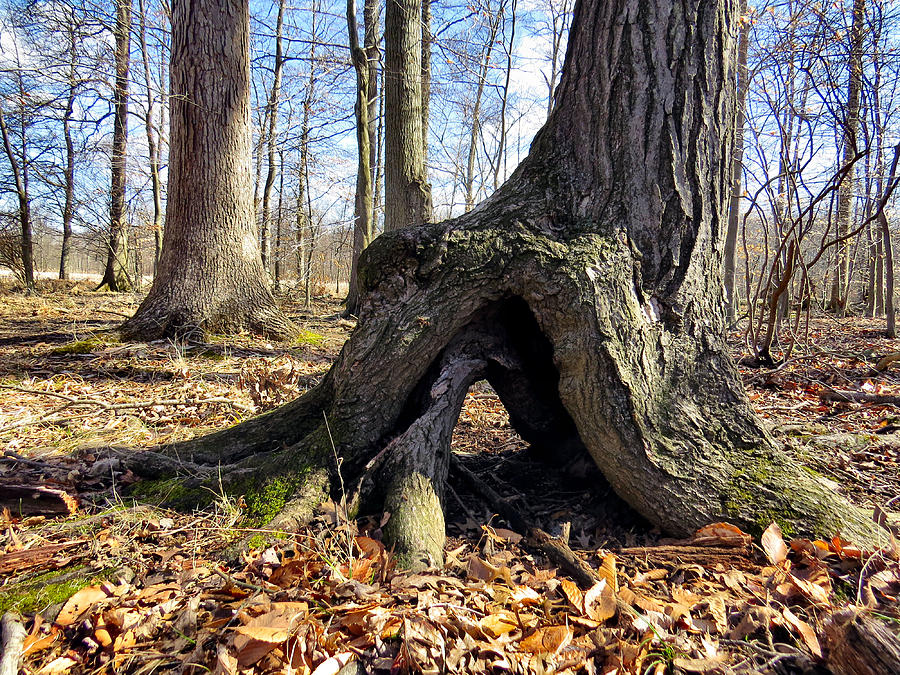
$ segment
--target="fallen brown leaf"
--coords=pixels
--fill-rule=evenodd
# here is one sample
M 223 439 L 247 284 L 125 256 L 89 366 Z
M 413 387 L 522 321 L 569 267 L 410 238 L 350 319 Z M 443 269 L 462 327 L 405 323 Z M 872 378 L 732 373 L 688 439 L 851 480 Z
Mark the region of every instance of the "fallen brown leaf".
M 784 541 L 781 529 L 775 522 L 772 522 L 763 533 L 761 537 L 761 544 L 771 564 L 776 565 L 780 565 L 787 557 L 788 549 Z

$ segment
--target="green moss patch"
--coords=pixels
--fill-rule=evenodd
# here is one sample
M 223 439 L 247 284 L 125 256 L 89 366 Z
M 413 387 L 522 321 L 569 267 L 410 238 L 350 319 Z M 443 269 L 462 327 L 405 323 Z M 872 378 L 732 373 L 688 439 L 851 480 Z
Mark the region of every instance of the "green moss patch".
M 50 354 L 57 355 L 89 354 L 104 348 L 112 343 L 108 339 L 98 336 L 94 336 L 83 340 L 77 340 L 55 348 L 50 351 Z
M 4 591 L 0 596 L 0 615 L 9 610 L 15 610 L 23 614 L 31 614 L 39 612 L 52 605 L 64 602 L 80 589 L 93 583 L 102 581 L 103 578 L 89 572 L 85 566 L 74 570 L 59 570 L 45 573 L 31 579 L 4 587 Z
M 296 346 L 319 346 L 323 345 L 325 339 L 324 335 L 308 330 L 301 330 L 292 342 Z

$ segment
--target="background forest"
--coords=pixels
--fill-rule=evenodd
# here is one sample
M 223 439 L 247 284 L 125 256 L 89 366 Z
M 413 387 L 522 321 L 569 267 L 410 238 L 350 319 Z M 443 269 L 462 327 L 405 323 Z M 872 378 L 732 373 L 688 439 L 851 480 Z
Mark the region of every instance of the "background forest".
M 898 4 L 890 0 L 858 0 L 826 3 L 792 0 L 747 3 L 742 24 L 738 83 L 743 113 L 737 121 L 743 142 L 734 159 L 735 185 L 725 269 L 733 318 L 747 318 L 748 345 L 765 362 L 791 309 L 811 306 L 892 316 L 895 166 L 898 120 Z M 4 2 L 0 102 L 3 135 L 0 263 L 27 284 L 33 272 L 41 277 L 78 278 L 102 273 L 109 257 L 126 257 L 129 284 L 144 289 L 152 278 L 165 224 L 170 7 L 165 1 L 125 0 L 114 2 Z M 276 289 L 287 282 L 309 294 L 331 289 L 343 294 L 350 273 L 356 158 L 354 103 L 356 80 L 349 53 L 345 4 L 320 0 L 299 4 L 251 2 L 254 202 L 263 257 Z M 501 184 L 527 152 L 530 140 L 551 109 L 571 16 L 570 0 L 480 0 L 469 3 L 427 3 L 423 6 L 427 132 L 427 165 L 436 221 L 467 211 Z M 375 75 L 370 107 L 373 112 L 373 205 L 377 229 L 382 225 L 383 128 L 381 10 L 373 5 L 366 17 L 361 6 L 359 26 L 368 25 L 378 48 L 369 51 Z M 123 190 L 126 249 L 111 252 L 111 206 Z M 114 133 L 116 100 L 128 107 L 125 133 Z M 111 181 L 112 165 L 124 163 L 124 180 Z

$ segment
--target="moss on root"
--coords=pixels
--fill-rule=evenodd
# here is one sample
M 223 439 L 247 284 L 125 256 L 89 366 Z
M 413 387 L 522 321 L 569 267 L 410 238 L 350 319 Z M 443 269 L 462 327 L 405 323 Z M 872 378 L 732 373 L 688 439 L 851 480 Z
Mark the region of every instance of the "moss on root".
M 809 536 L 829 538 L 839 531 L 858 545 L 871 545 L 878 539 L 878 529 L 864 510 L 844 501 L 832 488 L 833 483 L 811 471 L 794 470 L 788 459 L 759 453 L 752 455 L 748 453 L 742 466 L 733 472 L 721 497 L 722 508 L 726 517 L 758 536 L 772 522 L 777 523 L 786 537 Z
M 178 510 L 187 510 L 204 507 L 215 501 L 216 493 L 206 487 L 196 486 L 191 487 L 185 484 L 186 479 L 179 477 L 155 479 L 141 481 L 133 485 L 128 491 L 128 495 L 138 501 L 158 506 L 164 506 Z
M 87 354 L 92 353 L 113 343 L 115 341 L 108 337 L 94 336 L 89 338 L 75 341 L 62 345 L 51 350 L 49 354 L 56 355 L 70 355 Z
M 246 514 L 250 522 L 259 525 L 267 524 L 276 518 L 300 489 L 309 475 L 309 469 L 304 469 L 294 474 L 269 476 L 261 481 L 252 480 L 248 482 L 242 492 L 246 505 Z
M 82 588 L 105 579 L 106 575 L 88 571 L 84 566 L 73 570 L 58 570 L 45 573 L 22 582 L 11 584 L 4 587 L 4 591 L 0 596 L 0 615 L 9 610 L 15 610 L 23 614 L 31 614 L 39 612 L 52 605 L 64 602 Z
M 300 330 L 298 334 L 294 338 L 292 343 L 296 346 L 319 346 L 323 345 L 325 339 L 324 335 L 308 330 Z

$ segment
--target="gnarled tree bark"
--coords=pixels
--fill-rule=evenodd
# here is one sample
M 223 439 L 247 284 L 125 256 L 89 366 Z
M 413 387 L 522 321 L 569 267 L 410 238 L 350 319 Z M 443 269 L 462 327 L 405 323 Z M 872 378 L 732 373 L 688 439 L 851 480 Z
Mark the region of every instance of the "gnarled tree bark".
M 794 531 L 870 538 L 875 528 L 864 514 L 781 454 L 751 410 L 724 340 L 721 262 L 731 175 L 735 1 L 711 0 L 689 3 L 582 0 L 576 7 L 568 55 L 555 106 L 528 157 L 498 192 L 465 216 L 444 223 L 390 232 L 376 239 L 361 256 L 359 279 L 362 297 L 359 325 L 322 383 L 299 400 L 264 417 L 176 449 L 182 461 L 226 464 L 221 477 L 226 490 L 246 495 L 249 513 L 276 526 L 292 526 L 336 485 L 362 485 L 363 496 L 391 513 L 385 530 L 409 564 L 438 560 L 443 539 L 442 499 L 452 430 L 468 383 L 483 377 L 494 387 L 521 437 L 553 456 L 588 451 L 617 493 L 649 520 L 672 534 L 684 535 L 709 522 L 724 519 L 758 531 L 774 519 Z M 180 484 L 181 499 L 196 493 Z

